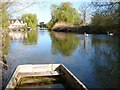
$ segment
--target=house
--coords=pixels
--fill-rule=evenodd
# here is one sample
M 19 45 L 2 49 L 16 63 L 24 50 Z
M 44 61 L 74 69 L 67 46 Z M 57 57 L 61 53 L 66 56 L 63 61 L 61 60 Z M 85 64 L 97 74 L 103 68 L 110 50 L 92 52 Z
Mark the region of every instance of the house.
M 8 28 L 10 29 L 21 28 L 27 26 L 27 24 L 24 20 L 20 19 L 11 19 L 9 20 L 9 24 Z

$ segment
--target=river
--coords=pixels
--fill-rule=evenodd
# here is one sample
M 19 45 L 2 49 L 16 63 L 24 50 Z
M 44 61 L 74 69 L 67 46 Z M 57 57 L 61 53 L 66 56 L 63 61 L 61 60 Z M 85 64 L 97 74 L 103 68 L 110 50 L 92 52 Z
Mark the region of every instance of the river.
M 47 30 L 34 30 L 36 31 L 26 32 L 27 33 L 21 32 L 10 32 L 9 35 L 9 42 L 8 44 L 9 48 L 7 51 L 7 57 L 5 62 L 8 66 L 7 68 L 3 67 L 3 88 L 5 87 L 14 71 L 17 66 L 21 64 L 44 64 L 61 63 L 65 65 L 73 74 L 89 88 L 120 88 L 119 84 L 120 82 L 120 66 L 119 53 L 120 53 L 118 45 L 118 36 L 101 35 L 97 35 L 89 34 L 90 35 L 86 36 L 83 34 L 64 33 L 60 32 L 50 32 Z

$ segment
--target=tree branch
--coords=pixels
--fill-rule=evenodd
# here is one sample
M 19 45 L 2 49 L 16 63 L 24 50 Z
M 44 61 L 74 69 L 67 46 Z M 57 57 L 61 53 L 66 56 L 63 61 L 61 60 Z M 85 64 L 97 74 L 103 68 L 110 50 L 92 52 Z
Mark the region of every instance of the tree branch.
M 34 4 L 36 3 L 34 2 L 25 7 L 21 9 L 13 11 L 14 12 L 9 13 L 9 15 L 10 15 L 17 12 L 24 10 Z

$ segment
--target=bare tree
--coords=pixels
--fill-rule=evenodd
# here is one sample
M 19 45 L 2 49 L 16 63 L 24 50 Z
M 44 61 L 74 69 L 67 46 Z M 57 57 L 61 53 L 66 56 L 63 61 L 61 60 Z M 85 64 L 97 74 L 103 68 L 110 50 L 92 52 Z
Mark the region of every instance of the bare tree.
M 9 0 L 5 0 L 7 1 L 3 1 L 1 2 L 0 0 L 1 6 L 1 11 L 5 9 L 9 12 L 9 16 L 10 15 L 17 12 L 21 11 L 29 7 L 34 4 L 36 3 L 34 2 L 20 2 L 12 1 L 12 2 Z
M 83 3 L 80 7 L 79 9 L 81 16 L 83 20 L 83 25 L 85 26 L 87 22 L 85 21 L 90 18 L 89 17 L 90 5 L 91 7 L 90 3 Z
M 94 14 L 95 16 L 96 14 L 100 16 L 111 17 L 113 17 L 111 19 L 113 23 L 113 19 L 116 21 L 114 21 L 116 25 L 119 25 L 120 23 L 120 1 L 119 0 L 117 1 L 112 1 L 112 0 L 108 2 L 103 2 L 101 1 L 103 0 L 99 0 L 102 2 L 92 2 L 91 4 L 93 7 L 94 9 L 95 7 Z M 109 20 L 108 23 L 110 23 Z

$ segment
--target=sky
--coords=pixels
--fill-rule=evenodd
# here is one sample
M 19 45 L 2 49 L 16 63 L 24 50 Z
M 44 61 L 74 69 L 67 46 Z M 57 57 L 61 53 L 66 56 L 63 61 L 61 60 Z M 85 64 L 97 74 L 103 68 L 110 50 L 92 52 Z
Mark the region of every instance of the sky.
M 26 9 L 19 12 L 15 13 L 10 16 L 13 18 L 17 18 L 22 16 L 22 15 L 27 13 L 36 14 L 38 19 L 38 23 L 41 22 L 43 22 L 48 23 L 51 19 L 51 13 L 50 6 L 53 4 L 60 5 L 63 1 L 63 0 L 56 1 L 54 0 L 52 1 L 38 2 L 36 0 L 36 3 L 27 8 Z M 67 1 L 71 2 L 73 6 L 74 7 L 78 10 L 79 13 L 79 9 L 80 5 L 84 3 L 83 1 L 76 1 L 74 0 L 74 3 L 72 0 L 72 3 L 71 0 L 64 0 L 64 3 L 65 2 L 69 2 Z M 19 7 L 15 7 L 14 9 L 22 7 L 23 6 L 17 6 Z M 87 0 L 89 1 L 91 0 Z

